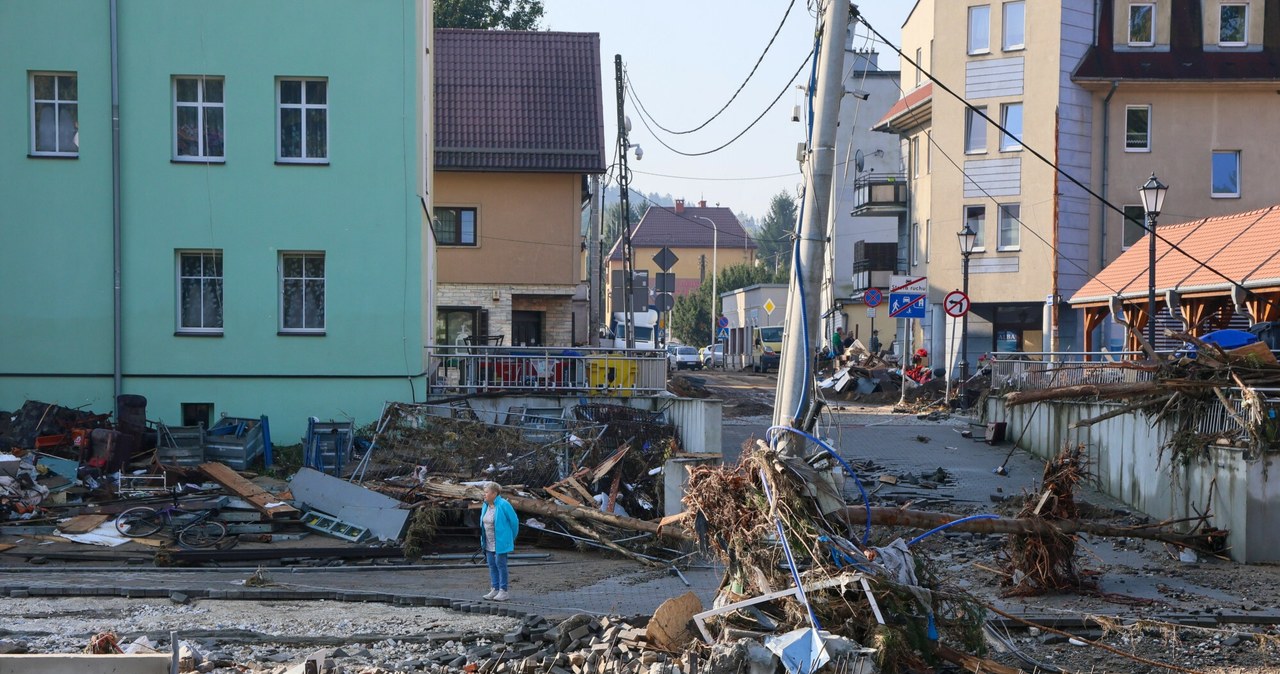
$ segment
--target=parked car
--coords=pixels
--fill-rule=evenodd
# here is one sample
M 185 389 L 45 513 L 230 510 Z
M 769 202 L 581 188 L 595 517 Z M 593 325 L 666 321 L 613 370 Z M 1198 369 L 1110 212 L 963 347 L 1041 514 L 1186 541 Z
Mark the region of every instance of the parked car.
M 724 357 L 724 344 L 714 344 L 704 347 L 700 352 L 700 357 L 703 367 L 723 367 L 725 362 Z
M 692 346 L 676 345 L 668 345 L 667 350 L 667 354 L 669 369 L 677 370 L 684 369 L 700 369 L 704 366 L 701 361 L 698 349 Z
M 766 373 L 771 369 L 778 369 L 780 362 L 780 354 L 771 347 L 765 345 L 761 350 L 752 368 L 754 372 Z

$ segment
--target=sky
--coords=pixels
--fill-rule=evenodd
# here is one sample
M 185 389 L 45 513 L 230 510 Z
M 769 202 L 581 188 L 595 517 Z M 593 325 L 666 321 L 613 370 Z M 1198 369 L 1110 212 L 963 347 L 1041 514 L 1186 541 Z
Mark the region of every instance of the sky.
M 748 75 L 785 14 L 790 0 L 647 0 L 625 3 L 618 0 L 545 0 L 544 30 L 600 33 L 607 157 L 612 162 L 617 141 L 617 106 L 614 55 L 621 55 L 635 94 L 652 118 L 647 129 L 635 104 L 628 99 L 625 109 L 633 124 L 629 139 L 643 148 L 643 160 L 629 159 L 633 191 L 671 195 L 692 204 L 702 199 L 760 219 L 767 212 L 770 198 L 784 189 L 794 194 L 803 182 L 796 159 L 796 145 L 805 139 L 802 125 L 791 121 L 792 107 L 803 103 L 802 92 L 794 87 L 808 79 L 808 66 L 799 77 L 792 78 L 811 49 L 816 22 L 809 0 L 795 0 L 781 31 L 751 80 L 724 113 L 696 132 L 676 136 L 659 130 L 654 123 L 679 132 L 701 125 L 726 103 Z M 859 9 L 876 29 L 896 44 L 900 40 L 901 26 L 914 3 L 910 0 L 884 0 L 862 3 Z M 869 32 L 859 24 L 854 47 L 875 47 L 881 68 L 895 70 L 899 60 L 890 48 L 864 39 Z M 677 150 L 694 153 L 715 149 L 743 131 L 785 87 L 786 92 L 753 128 L 725 149 L 703 156 L 685 157 L 663 146 L 658 139 Z

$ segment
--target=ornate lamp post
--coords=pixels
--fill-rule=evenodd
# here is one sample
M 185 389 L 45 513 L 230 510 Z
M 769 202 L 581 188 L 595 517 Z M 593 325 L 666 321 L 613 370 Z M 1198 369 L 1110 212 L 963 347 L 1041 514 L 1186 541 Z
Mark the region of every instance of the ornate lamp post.
M 970 258 L 976 244 L 977 234 L 966 221 L 963 229 L 957 233 L 962 259 L 962 291 L 967 297 L 969 293 L 969 268 Z M 967 356 L 968 350 L 968 311 L 961 318 L 961 348 L 960 353 L 961 385 L 961 394 L 963 397 L 963 387 L 969 376 Z M 969 305 L 972 306 L 972 298 Z
M 1147 182 L 1138 189 L 1142 198 L 1148 227 L 1149 251 L 1148 295 L 1148 340 L 1152 348 L 1155 348 L 1156 336 L 1156 222 L 1166 196 L 1168 186 L 1160 182 L 1153 171 Z

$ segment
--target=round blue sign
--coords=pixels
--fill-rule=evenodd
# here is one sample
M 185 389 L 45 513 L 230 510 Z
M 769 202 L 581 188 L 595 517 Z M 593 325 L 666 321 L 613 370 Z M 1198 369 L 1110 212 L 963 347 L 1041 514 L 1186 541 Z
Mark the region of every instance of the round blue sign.
M 883 299 L 882 293 L 878 289 L 872 288 L 865 291 L 863 297 L 865 305 L 870 308 L 876 307 L 882 303 Z
M 718 319 L 717 323 L 718 327 L 723 328 L 727 328 L 729 324 L 729 319 L 725 316 L 721 315 Z

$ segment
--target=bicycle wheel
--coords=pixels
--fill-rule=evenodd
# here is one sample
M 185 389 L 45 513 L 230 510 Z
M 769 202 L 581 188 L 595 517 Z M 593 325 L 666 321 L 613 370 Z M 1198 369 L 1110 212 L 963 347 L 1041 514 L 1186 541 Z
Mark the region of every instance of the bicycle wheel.
M 163 515 L 152 507 L 144 506 L 139 506 L 122 512 L 115 520 L 115 527 L 123 535 L 129 537 L 144 537 L 152 535 L 161 530 L 164 525 Z
M 181 530 L 178 536 L 178 542 L 183 546 L 195 548 L 214 546 L 223 540 L 227 533 L 225 525 L 221 522 L 211 521 L 201 521 L 193 524 Z

